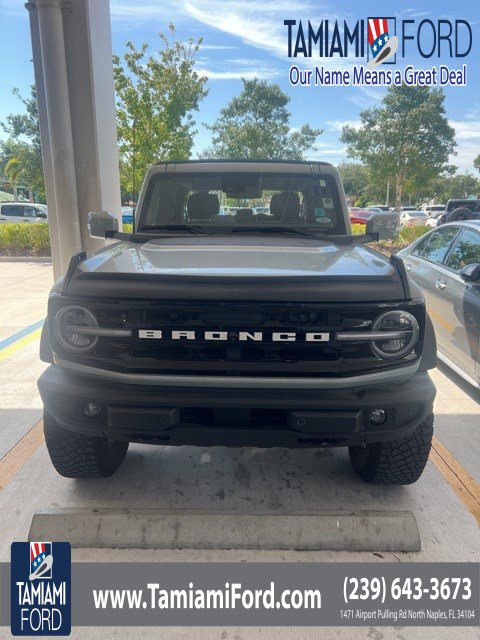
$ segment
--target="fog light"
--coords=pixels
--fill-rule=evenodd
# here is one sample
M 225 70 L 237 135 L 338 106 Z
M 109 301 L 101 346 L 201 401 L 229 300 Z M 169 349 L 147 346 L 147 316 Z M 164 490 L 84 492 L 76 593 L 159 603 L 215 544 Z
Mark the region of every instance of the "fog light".
M 96 417 L 100 415 L 101 411 L 101 405 L 98 404 L 94 402 L 88 402 L 83 405 L 83 413 L 88 417 Z
M 371 424 L 375 426 L 379 426 L 385 423 L 387 418 L 387 414 L 385 410 L 381 409 L 373 409 L 368 412 L 368 420 Z

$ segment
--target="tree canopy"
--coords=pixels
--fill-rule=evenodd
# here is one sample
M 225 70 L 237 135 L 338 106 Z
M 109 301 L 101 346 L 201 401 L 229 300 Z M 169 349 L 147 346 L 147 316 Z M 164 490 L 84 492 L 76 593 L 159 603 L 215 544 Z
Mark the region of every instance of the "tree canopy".
M 130 41 L 126 43 L 126 53 L 121 57 L 115 54 L 113 58 L 117 113 L 117 122 L 120 157 L 122 191 L 130 193 L 134 199 L 142 183 L 147 168 L 157 160 L 186 159 L 190 156 L 195 133 L 193 111 L 198 110 L 199 103 L 208 93 L 206 86 L 207 78 L 198 75 L 194 69 L 196 54 L 202 41 L 190 38 L 185 42 L 175 41 L 175 27 L 170 24 L 168 36 L 160 32 L 161 50 L 150 56 L 146 42 L 138 48 Z
M 480 172 L 480 154 L 474 158 L 473 163 L 474 167 Z
M 449 198 L 467 198 L 472 195 L 480 195 L 480 180 L 470 173 L 466 172 L 467 173 L 444 176 L 435 181 L 431 190 L 431 197 L 435 196 L 441 203 L 445 203 Z
M 316 138 L 322 133 L 322 129 L 313 129 L 308 123 L 295 130 L 291 125 L 291 115 L 287 108 L 291 98 L 277 84 L 254 78 L 256 79 L 242 79 L 243 88 L 240 94 L 232 99 L 226 107 L 221 109 L 219 118 L 207 128 L 212 132 L 212 146 L 203 153 L 204 157 L 239 159 L 282 159 L 303 160 L 307 151 L 314 151 Z
M 19 176 L 21 184 L 28 188 L 31 192 L 35 192 L 40 199 L 44 199 L 45 195 L 39 125 L 37 101 L 35 86 L 32 84 L 30 96 L 26 99 L 21 95 L 18 89 L 14 88 L 13 92 L 24 105 L 26 112 L 21 114 L 9 114 L 1 125 L 4 131 L 9 135 L 8 139 L 0 144 L 0 173 L 6 174 L 5 167 L 10 160 L 15 160 L 14 166 L 19 166 L 20 170 Z
M 441 90 L 424 87 L 412 87 L 404 85 L 390 87 L 382 101 L 381 106 L 368 109 L 360 113 L 361 124 L 359 128 L 348 126 L 343 128 L 341 140 L 348 145 L 348 155 L 362 161 L 369 169 L 374 180 L 385 182 L 389 179 L 395 187 L 396 204 L 400 205 L 405 193 L 412 193 L 421 185 L 429 183 L 448 169 L 448 157 L 453 153 L 455 145 L 455 133 L 445 116 L 444 95 Z

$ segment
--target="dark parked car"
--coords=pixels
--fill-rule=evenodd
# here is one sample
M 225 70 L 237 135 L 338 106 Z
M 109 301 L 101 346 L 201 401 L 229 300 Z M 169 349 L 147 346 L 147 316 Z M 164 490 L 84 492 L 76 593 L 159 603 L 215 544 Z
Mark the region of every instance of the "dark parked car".
M 480 221 L 469 221 L 443 225 L 422 237 L 400 253 L 410 274 L 423 291 L 426 299 L 427 309 L 434 325 L 437 339 L 438 354 L 441 359 L 476 387 L 480 387 Z
M 387 205 L 383 205 L 375 204 L 376 205 L 369 206 L 368 209 L 379 209 L 384 212 L 390 212 L 391 208 Z
M 447 203 L 445 213 L 439 218 L 437 226 L 439 226 L 446 223 L 476 219 L 480 219 L 480 199 L 450 199 Z

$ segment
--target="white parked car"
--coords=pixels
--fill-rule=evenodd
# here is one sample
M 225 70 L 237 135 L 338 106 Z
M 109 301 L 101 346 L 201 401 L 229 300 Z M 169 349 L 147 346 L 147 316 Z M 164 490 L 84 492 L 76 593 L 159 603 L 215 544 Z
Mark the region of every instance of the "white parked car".
M 445 212 L 445 205 L 440 205 L 434 204 L 432 205 L 424 205 L 421 209 L 426 212 L 429 217 L 432 217 L 438 213 L 442 213 Z
M 47 206 L 42 204 L 20 202 L 10 203 L 0 203 L 0 223 L 35 223 L 42 222 L 44 223 L 48 221 L 48 213 Z
M 417 210 L 408 210 L 406 211 L 402 211 L 400 215 L 400 223 L 402 227 L 425 226 L 429 218 L 426 212 Z
M 442 211 L 437 211 L 432 213 L 430 217 L 427 219 L 426 224 L 427 227 L 433 228 L 437 227 L 440 218 L 444 212 L 444 210 L 440 210 Z

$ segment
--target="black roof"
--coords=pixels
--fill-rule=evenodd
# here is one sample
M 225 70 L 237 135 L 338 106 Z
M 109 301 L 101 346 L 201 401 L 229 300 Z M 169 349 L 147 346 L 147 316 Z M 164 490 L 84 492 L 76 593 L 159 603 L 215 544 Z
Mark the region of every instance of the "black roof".
M 224 163 L 228 162 L 233 163 L 260 163 L 283 164 L 316 164 L 328 166 L 333 166 L 331 163 L 322 161 L 310 160 L 292 160 L 284 159 L 286 160 L 276 159 L 193 159 L 189 160 L 169 160 L 159 161 L 154 165 L 167 164 L 191 164 L 214 163 Z

